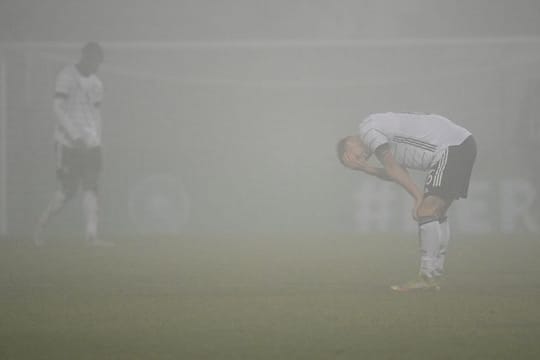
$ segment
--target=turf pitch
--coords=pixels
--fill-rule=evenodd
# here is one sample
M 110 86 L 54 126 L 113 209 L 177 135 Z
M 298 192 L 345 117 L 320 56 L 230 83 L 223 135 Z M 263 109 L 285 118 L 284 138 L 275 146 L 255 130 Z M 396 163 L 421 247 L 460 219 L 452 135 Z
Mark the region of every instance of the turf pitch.
M 397 294 L 390 291 L 388 285 L 413 277 L 417 269 L 417 240 L 412 236 L 360 236 L 247 237 L 119 239 L 116 248 L 87 248 L 72 239 L 52 240 L 44 248 L 35 248 L 23 241 L 4 241 L 0 243 L 0 359 L 362 359 L 540 359 L 540 239 L 529 236 L 462 237 L 452 241 L 447 266 L 448 275 L 439 292 Z

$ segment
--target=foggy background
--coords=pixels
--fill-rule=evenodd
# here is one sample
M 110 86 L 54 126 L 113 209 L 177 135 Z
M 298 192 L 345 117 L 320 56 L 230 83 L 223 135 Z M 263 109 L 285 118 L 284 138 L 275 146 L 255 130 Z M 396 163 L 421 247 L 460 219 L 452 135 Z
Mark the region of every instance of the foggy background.
M 454 204 L 451 215 L 457 232 L 535 232 L 534 203 L 538 187 L 540 68 L 540 2 L 531 0 L 505 1 L 319 1 L 315 0 L 235 1 L 121 1 L 3 0 L 0 4 L 0 109 L 0 232 L 16 237 L 28 237 L 56 186 L 54 177 L 52 100 L 56 73 L 65 65 L 79 61 L 80 47 L 89 39 L 102 43 L 106 59 L 98 74 L 106 86 L 103 107 L 104 172 L 101 183 L 101 232 L 106 236 L 128 236 L 138 234 L 323 233 L 331 234 L 382 231 L 414 231 L 414 223 L 409 218 L 411 202 L 402 189 L 344 169 L 336 159 L 335 144 L 340 137 L 355 132 L 358 122 L 372 112 L 417 111 L 440 113 L 472 131 L 480 147 L 469 199 Z M 53 223 L 51 232 L 58 235 L 83 233 L 79 199 Z

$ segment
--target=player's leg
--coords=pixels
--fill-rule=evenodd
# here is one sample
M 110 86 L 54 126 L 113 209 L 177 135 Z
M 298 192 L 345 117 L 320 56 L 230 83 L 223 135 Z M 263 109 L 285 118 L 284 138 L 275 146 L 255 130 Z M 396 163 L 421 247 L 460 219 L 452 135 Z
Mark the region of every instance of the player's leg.
M 85 218 L 85 237 L 89 245 L 100 246 L 111 246 L 112 244 L 100 240 L 98 234 L 98 221 L 99 211 L 98 190 L 99 180 L 102 167 L 102 156 L 100 146 L 85 150 L 84 165 L 84 171 L 82 184 L 83 190 L 83 207 Z
M 83 160 L 83 171 L 84 169 L 82 186 L 83 190 L 83 207 L 85 219 L 85 236 L 87 241 L 92 242 L 97 239 L 98 213 L 98 185 L 101 167 L 101 155 L 98 148 L 85 149 Z
M 395 285 L 391 287 L 393 290 L 403 292 L 422 290 L 438 290 L 439 286 L 436 280 L 436 273 L 437 261 L 441 245 L 441 226 L 439 219 L 447 207 L 446 201 L 438 196 L 427 195 L 418 209 L 417 216 L 418 220 L 420 252 L 420 269 L 418 279 L 413 280 L 401 285 Z
M 444 199 L 433 195 L 427 195 L 423 201 L 418 210 L 419 239 L 420 245 L 420 272 L 421 276 L 427 279 L 431 279 L 437 275 L 437 271 L 438 260 L 444 237 L 441 220 L 448 205 Z
M 437 268 L 444 266 L 444 262 L 450 234 L 448 221 L 443 221 L 448 208 L 454 199 L 467 197 L 470 176 L 476 157 L 476 144 L 473 137 L 469 136 L 463 143 L 457 146 L 450 146 L 442 155 L 438 163 L 430 170 L 425 183 L 425 196 L 417 214 L 419 222 L 419 231 L 421 258 L 420 272 L 422 279 L 409 286 L 392 287 L 395 290 L 404 291 L 427 288 L 438 287 L 434 279 L 438 274 Z
M 72 150 L 61 145 L 56 145 L 55 152 L 57 164 L 56 176 L 59 184 L 59 187 L 53 195 L 46 208 L 39 218 L 38 223 L 34 232 L 34 243 L 39 246 L 43 244 L 43 232 L 46 227 L 54 216 L 60 212 L 66 203 L 68 201 L 73 197 L 77 190 L 78 184 L 78 180 L 72 166 Z
M 439 287 L 435 280 L 437 263 L 442 241 L 442 233 L 440 221 L 448 206 L 447 202 L 444 197 L 439 195 L 441 192 L 440 183 L 445 169 L 447 152 L 445 152 L 439 162 L 430 171 L 426 178 L 424 199 L 417 210 L 418 231 L 420 252 L 420 262 L 419 279 L 401 285 L 397 285 L 390 287 L 394 290 L 399 291 L 405 291 L 429 289 L 438 289 Z
M 441 245 L 437 259 L 436 270 L 436 276 L 442 276 L 444 272 L 444 267 L 450 239 L 450 225 L 446 215 L 447 211 L 454 199 L 466 198 L 468 194 L 468 189 L 473 167 L 475 162 L 477 150 L 475 139 L 471 136 L 460 145 L 450 147 L 448 151 L 448 160 L 438 188 L 429 188 L 434 192 L 436 191 L 447 199 L 447 206 L 440 220 L 441 238 Z
M 83 190 L 83 207 L 84 209 L 86 226 L 85 237 L 88 245 L 95 246 L 109 247 L 114 245 L 113 243 L 107 242 L 100 239 L 98 235 L 98 215 L 99 211 L 98 198 L 98 192 L 91 189 L 86 189 L 88 190 Z
M 43 231 L 50 221 L 51 218 L 56 214 L 63 208 L 66 201 L 66 196 L 63 191 L 59 189 L 54 194 L 52 198 L 49 202 L 45 210 L 41 215 L 35 228 L 34 233 L 33 240 L 35 245 L 40 246 L 44 244 L 43 235 Z
M 444 268 L 450 237 L 450 227 L 449 222 L 447 216 L 443 216 L 439 221 L 440 225 L 440 245 L 435 264 L 435 271 L 434 276 L 441 277 L 444 273 Z
M 424 199 L 417 213 L 419 224 L 420 247 L 421 253 L 421 267 L 420 271 L 421 275 L 427 278 L 433 278 L 440 275 L 439 268 L 444 261 L 449 237 L 449 224 L 446 218 L 446 213 L 453 200 L 456 196 L 455 193 L 456 183 L 453 177 L 455 170 L 453 171 L 456 161 L 455 150 L 449 148 L 442 153 L 441 158 L 435 166 L 431 169 L 426 178 L 424 189 Z
M 439 220 L 440 226 L 440 245 L 436 260 L 434 275 L 438 277 L 443 275 L 447 251 L 450 238 L 450 225 L 446 215 L 448 209 L 451 205 L 454 199 L 466 198 L 468 193 L 469 184 L 473 166 L 476 158 L 476 144 L 474 138 L 471 136 L 458 146 L 451 146 L 439 164 L 435 167 L 426 180 L 426 193 L 437 196 L 444 200 L 445 206 L 440 208 Z M 440 164 L 444 164 L 443 168 Z
M 93 241 L 97 239 L 98 213 L 98 200 L 96 191 L 92 190 L 85 189 L 83 192 L 83 208 L 85 219 L 85 237 L 87 241 Z

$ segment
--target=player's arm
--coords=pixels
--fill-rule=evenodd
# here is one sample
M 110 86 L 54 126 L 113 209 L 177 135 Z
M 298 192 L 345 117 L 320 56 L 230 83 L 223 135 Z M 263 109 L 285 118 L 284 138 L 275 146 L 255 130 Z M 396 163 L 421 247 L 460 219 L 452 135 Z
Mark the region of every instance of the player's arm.
M 414 199 L 417 207 L 423 199 L 423 193 L 419 189 L 407 170 L 398 163 L 397 162 L 392 154 L 388 143 L 381 145 L 375 150 L 375 155 L 384 167 L 385 173 L 390 179 L 403 187 Z
M 358 168 L 358 170 L 362 171 L 368 174 L 376 177 L 382 180 L 389 181 L 394 181 L 394 179 L 389 176 L 385 168 L 376 167 L 371 165 L 366 162 L 365 164 Z
M 365 152 L 360 153 L 354 152 L 345 152 L 343 155 L 343 163 L 349 168 L 353 170 L 360 171 L 364 172 L 370 175 L 378 177 L 385 180 L 390 180 L 385 172 L 384 168 L 378 168 L 371 165 L 368 162 L 369 155 Z
M 102 105 L 103 97 L 103 86 L 101 82 L 102 81 L 99 81 L 98 94 L 96 99 L 93 104 L 95 112 L 96 120 L 98 135 L 101 139 L 102 129 L 101 106 Z
M 54 110 L 57 120 L 62 127 L 66 132 L 70 139 L 75 142 L 79 142 L 82 141 L 82 133 L 80 129 L 76 127 L 69 117 L 65 110 L 65 107 L 68 96 L 67 94 L 60 92 L 56 92 L 54 98 Z

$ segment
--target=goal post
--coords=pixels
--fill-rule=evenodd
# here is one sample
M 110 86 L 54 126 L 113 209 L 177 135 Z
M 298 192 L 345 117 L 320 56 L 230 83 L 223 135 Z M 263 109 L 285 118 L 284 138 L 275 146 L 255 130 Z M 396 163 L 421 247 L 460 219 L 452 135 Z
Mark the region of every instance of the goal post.
M 0 236 L 7 236 L 7 97 L 6 90 L 7 92 L 6 79 L 6 63 L 0 47 Z

